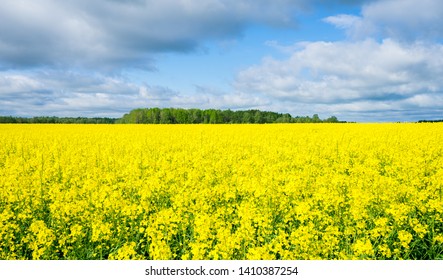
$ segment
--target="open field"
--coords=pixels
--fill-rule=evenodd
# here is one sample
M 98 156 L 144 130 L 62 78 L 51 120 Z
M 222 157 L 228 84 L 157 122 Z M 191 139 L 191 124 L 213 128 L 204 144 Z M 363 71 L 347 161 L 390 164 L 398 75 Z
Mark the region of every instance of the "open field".
M 0 259 L 443 259 L 443 124 L 309 124 L 233 125 L 0 125 Z

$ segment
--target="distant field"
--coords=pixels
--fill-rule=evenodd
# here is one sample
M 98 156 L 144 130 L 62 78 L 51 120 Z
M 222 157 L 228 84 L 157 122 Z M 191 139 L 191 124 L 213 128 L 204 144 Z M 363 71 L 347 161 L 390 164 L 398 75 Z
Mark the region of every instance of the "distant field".
M 0 125 L 0 259 L 400 259 L 443 259 L 443 124 L 288 124 L 252 125 Z

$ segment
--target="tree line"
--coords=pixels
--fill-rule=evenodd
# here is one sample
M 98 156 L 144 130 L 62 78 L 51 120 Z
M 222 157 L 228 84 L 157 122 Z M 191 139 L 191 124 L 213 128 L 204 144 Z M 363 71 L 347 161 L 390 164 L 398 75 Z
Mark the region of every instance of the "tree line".
M 293 117 L 287 113 L 285 114 L 267 111 L 253 110 L 243 110 L 235 111 L 229 110 L 207 109 L 206 110 L 196 109 L 166 108 L 141 108 L 134 109 L 120 119 L 116 123 L 154 124 L 220 124 L 224 123 L 229 124 L 254 123 L 262 124 L 265 123 L 336 123 L 340 122 L 334 115 L 326 119 L 320 119 L 317 113 L 311 117 L 307 116 L 301 117 L 302 116 Z
M 267 123 L 336 123 L 341 122 L 334 116 L 324 119 L 320 119 L 317 113 L 312 116 L 299 116 L 293 117 L 287 113 L 286 114 L 267 111 L 253 110 L 234 111 L 230 110 L 206 109 L 207 110 L 195 109 L 169 108 L 140 108 L 132 110 L 121 118 L 79 117 L 62 117 L 50 116 L 28 117 L 0 116 L 0 123 L 17 123 L 68 124 L 220 124 L 225 123 L 229 124 L 256 123 L 260 124 Z
M 0 116 L 0 123 L 18 123 L 29 124 L 33 123 L 52 124 L 114 124 L 119 119 L 115 118 L 103 118 L 95 117 L 91 118 L 83 117 L 58 117 L 54 116 L 48 117 L 49 116 L 33 117 L 28 117 L 30 118 L 22 117 L 4 116 Z
M 432 123 L 443 122 L 443 119 L 439 120 L 419 120 L 418 123 Z

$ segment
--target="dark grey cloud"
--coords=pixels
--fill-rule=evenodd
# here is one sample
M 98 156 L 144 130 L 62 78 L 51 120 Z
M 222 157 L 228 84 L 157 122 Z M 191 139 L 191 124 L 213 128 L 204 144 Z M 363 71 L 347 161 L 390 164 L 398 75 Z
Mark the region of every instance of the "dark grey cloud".
M 261 23 L 279 26 L 289 26 L 294 24 L 293 12 L 300 7 L 303 1 L 280 0 L 274 1 L 227 0 L 223 1 L 211 0 L 197 1 L 155 0 L 99 0 L 95 1 L 83 0 L 70 0 L 66 1 L 46 0 L 37 1 L 27 0 L 5 0 L 1 2 L 0 17 L 0 69 L 46 66 L 57 67 L 86 67 L 102 69 L 123 67 L 152 68 L 155 55 L 160 52 L 187 52 L 195 50 L 206 40 L 233 38 L 241 35 L 245 27 L 251 24 Z
M 122 67 L 131 67 L 149 69 L 155 68 L 155 55 L 161 52 L 188 52 L 197 50 L 206 40 L 228 39 L 241 36 L 247 26 L 251 24 L 263 24 L 284 27 L 294 27 L 296 12 L 314 4 L 359 4 L 371 1 L 352 1 L 348 0 L 326 1 L 290 0 L 191 0 L 187 1 L 167 0 L 158 1 L 154 0 L 68 0 L 64 1 L 48 0 L 4 0 L 0 5 L 0 69 L 21 68 L 45 66 L 56 67 L 76 67 L 97 68 L 101 70 L 110 70 Z

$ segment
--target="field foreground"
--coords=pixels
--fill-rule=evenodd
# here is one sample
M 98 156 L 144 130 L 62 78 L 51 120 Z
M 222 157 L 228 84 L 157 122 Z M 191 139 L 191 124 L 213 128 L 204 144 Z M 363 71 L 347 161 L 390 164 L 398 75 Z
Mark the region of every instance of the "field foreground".
M 443 259 L 443 124 L 275 124 L 269 125 L 0 125 L 0 259 L 400 259 Z

